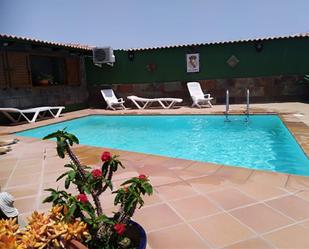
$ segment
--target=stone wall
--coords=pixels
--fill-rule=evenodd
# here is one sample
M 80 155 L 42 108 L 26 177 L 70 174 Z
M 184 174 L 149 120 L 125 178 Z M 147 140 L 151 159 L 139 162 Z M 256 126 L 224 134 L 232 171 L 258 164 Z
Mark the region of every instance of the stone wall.
M 84 60 L 81 56 L 80 64 L 81 80 L 81 85 L 69 85 L 45 86 L 40 86 L 28 88 L 11 88 L 0 90 L 0 107 L 26 108 L 44 106 L 67 106 L 77 104 L 86 103 L 88 100 L 88 93 L 85 72 Z
M 230 97 L 230 103 L 244 103 L 246 99 L 246 89 L 250 88 L 250 99 L 251 103 L 281 102 L 298 101 L 309 102 L 309 83 L 301 83 L 303 77 L 294 75 L 290 76 L 277 76 L 269 77 L 247 78 L 222 79 L 210 80 L 199 80 L 205 93 L 210 93 L 214 98 L 213 104 L 220 104 L 225 103 L 225 98 L 226 90 L 229 89 Z M 99 86 L 94 86 L 89 88 L 89 102 L 90 106 L 100 108 L 105 107 L 105 104 L 100 93 L 100 89 L 112 87 L 118 97 L 122 97 L 126 100 L 126 96 L 133 95 L 152 98 L 157 97 L 172 97 L 183 98 L 185 106 L 192 102 L 191 101 L 186 85 L 186 82 L 177 81 L 175 82 L 166 82 L 139 84 L 106 84 Z M 131 105 L 130 101 L 126 101 L 127 106 Z

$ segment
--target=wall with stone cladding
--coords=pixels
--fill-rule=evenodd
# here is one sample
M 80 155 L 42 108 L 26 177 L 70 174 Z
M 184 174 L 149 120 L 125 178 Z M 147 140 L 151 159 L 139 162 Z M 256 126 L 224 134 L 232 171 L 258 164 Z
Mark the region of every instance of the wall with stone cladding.
M 86 103 L 88 100 L 88 92 L 85 72 L 84 59 L 81 57 L 80 63 L 81 83 L 80 85 L 71 85 L 73 86 L 65 85 L 52 86 L 40 87 L 40 86 L 28 88 L 9 88 L 4 90 L 0 89 L 0 107 L 26 108 L 42 106 L 68 106 L 76 104 Z
M 309 83 L 299 83 L 304 77 L 292 75 L 293 76 L 278 76 L 268 77 L 246 78 L 221 79 L 211 80 L 200 80 L 199 82 L 206 93 L 210 93 L 214 98 L 213 104 L 217 103 L 220 104 L 225 103 L 225 98 L 226 90 L 229 89 L 230 95 L 230 103 L 244 103 L 246 99 L 246 89 L 250 88 L 251 103 L 281 102 L 290 101 L 309 101 Z M 184 99 L 184 104 L 187 105 L 191 103 L 191 100 L 186 86 L 186 82 L 177 81 L 175 82 L 167 82 L 147 83 L 143 84 L 139 83 L 135 84 L 122 83 L 114 84 L 104 84 L 100 86 L 93 86 L 89 88 L 89 102 L 90 106 L 101 108 L 105 107 L 105 104 L 100 93 L 100 89 L 105 88 L 113 88 L 117 96 L 126 99 L 127 96 L 132 95 L 151 98 L 158 97 L 175 97 Z M 126 105 L 131 106 L 130 100 L 126 100 Z

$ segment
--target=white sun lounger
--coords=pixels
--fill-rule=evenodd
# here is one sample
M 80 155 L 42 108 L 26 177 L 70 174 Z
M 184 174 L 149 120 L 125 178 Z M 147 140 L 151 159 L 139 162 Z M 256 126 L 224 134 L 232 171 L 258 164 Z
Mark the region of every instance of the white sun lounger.
M 65 107 L 63 106 L 59 106 L 53 107 L 47 106 L 45 107 L 40 107 L 27 109 L 7 108 L 0 108 L 0 112 L 2 112 L 8 119 L 14 123 L 18 122 L 23 118 L 30 123 L 31 123 L 35 122 L 38 117 L 44 117 L 48 111 L 54 118 L 58 118 Z M 19 114 L 18 118 L 15 118 L 10 114 L 15 113 Z M 26 115 L 27 114 L 32 114 L 33 112 L 33 116 L 30 120 Z
M 183 101 L 182 99 L 178 98 L 158 98 L 158 101 L 161 106 L 165 109 L 169 109 L 173 107 L 175 104 L 180 103 Z
M 102 89 L 101 92 L 102 95 L 105 101 L 106 101 L 107 106 L 106 110 L 107 109 L 115 110 L 116 108 L 114 107 L 120 107 L 122 109 L 126 109 L 124 105 L 124 100 L 121 98 L 117 99 L 115 95 L 113 90 L 111 89 Z
M 144 109 L 151 106 L 153 103 L 157 103 L 161 105 L 164 109 L 169 109 L 173 107 L 176 103 L 181 103 L 183 100 L 179 98 L 144 98 L 136 96 L 128 96 L 127 98 L 133 102 L 138 109 Z
M 204 94 L 202 90 L 199 82 L 188 82 L 187 85 L 189 92 L 193 102 L 192 107 L 197 106 L 195 107 L 201 108 L 205 103 L 208 104 L 209 107 L 212 107 L 212 105 L 210 101 L 213 99 L 210 95 L 211 94 Z

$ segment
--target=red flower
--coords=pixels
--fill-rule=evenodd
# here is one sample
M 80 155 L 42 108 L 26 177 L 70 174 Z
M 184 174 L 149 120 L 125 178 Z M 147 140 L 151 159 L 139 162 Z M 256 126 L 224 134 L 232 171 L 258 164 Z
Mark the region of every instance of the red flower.
M 76 196 L 77 200 L 78 200 L 82 203 L 84 203 L 84 204 L 88 202 L 88 199 L 86 195 L 84 194 L 80 194 Z
M 99 169 L 94 169 L 91 173 L 93 177 L 93 178 L 97 179 L 95 178 L 100 178 L 102 175 L 102 171 Z
M 101 160 L 104 162 L 105 161 L 109 161 L 112 157 L 110 152 L 103 152 L 101 156 Z
M 147 176 L 143 174 L 142 174 L 137 177 L 141 180 L 147 180 Z
M 117 234 L 122 235 L 126 228 L 126 225 L 122 223 L 118 223 L 114 225 L 114 230 L 115 230 Z
M 126 193 L 129 191 L 129 188 L 126 186 L 125 185 L 124 190 Z

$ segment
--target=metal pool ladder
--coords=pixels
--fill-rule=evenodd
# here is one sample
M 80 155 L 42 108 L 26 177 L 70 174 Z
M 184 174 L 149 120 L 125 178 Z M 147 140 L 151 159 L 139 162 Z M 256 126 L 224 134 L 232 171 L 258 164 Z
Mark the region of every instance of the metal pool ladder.
M 250 91 L 248 88 L 246 92 L 247 93 L 246 100 L 246 112 L 245 110 L 246 117 L 245 122 L 248 122 L 249 121 L 250 107 Z M 225 117 L 225 122 L 230 122 L 230 120 L 228 116 L 229 116 L 229 90 L 226 90 L 226 100 Z
M 230 122 L 229 117 L 228 119 L 229 111 L 229 90 L 226 90 L 226 103 L 225 118 L 225 122 Z
M 249 113 L 250 107 L 250 91 L 251 90 L 247 89 L 246 105 L 246 109 L 245 114 L 246 112 L 246 117 L 245 122 L 248 122 L 249 120 L 249 115 L 250 111 Z

